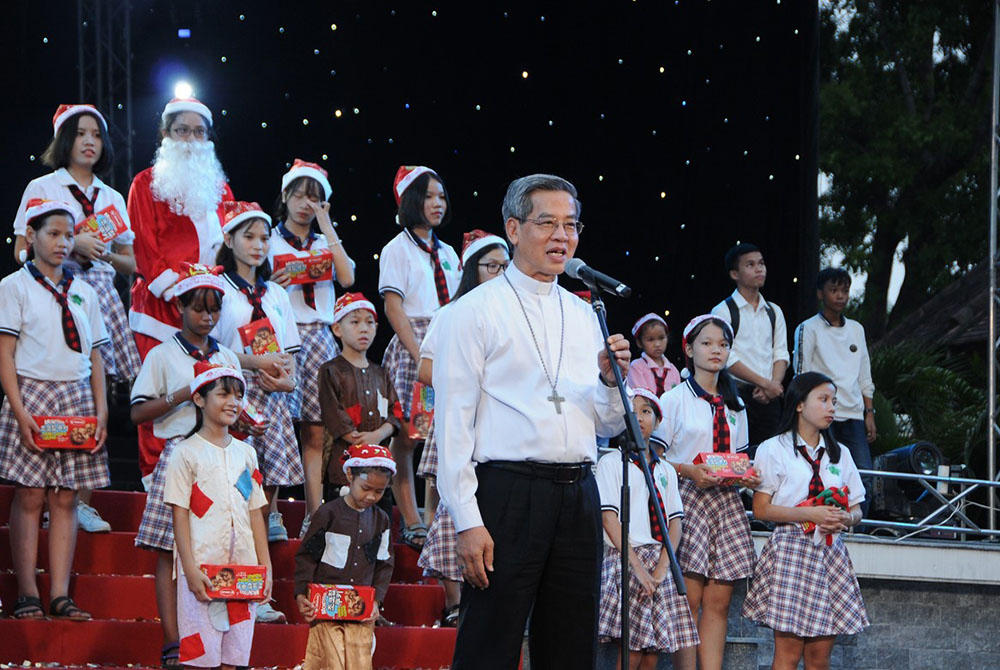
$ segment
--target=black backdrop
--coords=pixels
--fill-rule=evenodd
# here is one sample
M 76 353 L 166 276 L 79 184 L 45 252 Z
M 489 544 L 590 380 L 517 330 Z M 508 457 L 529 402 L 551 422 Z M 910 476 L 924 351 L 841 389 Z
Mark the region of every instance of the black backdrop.
M 329 169 L 334 189 L 332 208 L 348 251 L 358 261 L 356 290 L 376 296 L 378 251 L 396 233 L 391 185 L 398 164 L 428 164 L 442 174 L 452 197 L 454 220 L 441 238 L 459 248 L 462 231 L 475 227 L 501 231 L 500 201 L 510 179 L 536 171 L 554 172 L 573 180 L 580 190 L 586 230 L 577 255 L 634 285 L 634 298 L 609 304 L 612 329 L 625 332 L 640 313 L 667 310 L 675 334 L 692 315 L 706 311 L 732 289 L 720 259 L 727 248 L 741 239 L 761 245 L 770 268 L 765 295 L 785 308 L 790 331 L 811 305 L 809 285 L 816 266 L 815 178 L 816 60 L 815 2 L 621 1 L 598 3 L 540 2 L 474 3 L 254 3 L 151 0 L 133 3 L 133 109 L 135 128 L 134 172 L 148 165 L 155 147 L 155 122 L 178 77 L 191 81 L 197 95 L 215 110 L 219 152 L 236 195 L 271 208 L 286 167 L 296 157 L 319 161 Z M 11 57 L 3 65 L 16 104 L 3 106 L 6 177 L 0 187 L 0 201 L 12 219 L 26 181 L 46 171 L 35 159 L 50 138 L 50 117 L 59 102 L 77 102 L 76 11 L 70 2 L 64 14 L 43 3 L 18 3 L 8 10 Z M 372 356 L 378 357 L 390 333 L 385 320 Z M 13 270 L 11 242 L 2 254 L 2 272 Z M 191 29 L 190 39 L 179 39 L 178 28 Z M 680 359 L 677 337 L 668 355 Z M 127 194 L 124 175 L 113 184 Z

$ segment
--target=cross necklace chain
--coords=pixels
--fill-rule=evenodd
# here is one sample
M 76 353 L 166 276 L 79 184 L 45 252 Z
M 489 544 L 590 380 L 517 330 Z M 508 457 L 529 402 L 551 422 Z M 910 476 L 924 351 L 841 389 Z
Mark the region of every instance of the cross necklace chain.
M 552 395 L 545 399 L 553 403 L 557 414 L 561 414 L 561 403 L 567 399 L 559 395 L 557 388 L 563 358 L 565 327 L 565 319 L 562 300 L 558 285 L 554 287 L 559 301 L 561 324 L 559 356 L 554 379 L 550 374 L 541 351 L 537 338 L 523 302 L 518 292 L 510 281 L 506 274 L 503 275 L 516 297 L 527 324 L 546 378 L 552 390 Z

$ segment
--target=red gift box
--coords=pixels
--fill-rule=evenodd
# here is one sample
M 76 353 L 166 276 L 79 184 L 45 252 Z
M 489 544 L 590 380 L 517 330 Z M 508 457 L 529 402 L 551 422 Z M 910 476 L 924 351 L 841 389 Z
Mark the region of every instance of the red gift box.
M 225 564 L 221 565 L 201 564 L 201 569 L 209 578 L 212 582 L 212 586 L 205 591 L 210 598 L 217 599 L 246 600 L 258 600 L 263 597 L 266 580 L 267 570 L 266 566 Z
M 704 464 L 708 466 L 711 475 L 723 479 L 722 483 L 728 485 L 735 485 L 740 479 L 757 475 L 751 464 L 749 457 L 746 453 L 717 452 L 708 452 L 700 453 L 694 458 L 693 463 L 697 465 Z
M 417 440 L 424 440 L 428 438 L 434 415 L 434 392 L 432 388 L 418 381 L 414 383 L 412 397 L 409 434 L 410 439 Z
M 112 205 L 88 217 L 75 226 L 75 233 L 88 232 L 96 234 L 102 242 L 108 243 L 129 229 L 119 211 Z
M 243 432 L 235 428 L 241 424 L 256 428 L 261 426 L 265 420 L 263 416 L 248 401 L 243 408 L 239 417 L 238 424 L 234 424 L 229 430 L 230 434 L 240 440 L 244 440 L 249 436 L 249 432 Z
M 375 596 L 375 589 L 369 586 L 335 585 L 316 584 L 310 583 L 308 597 L 314 609 L 315 618 L 319 620 L 342 620 L 357 621 L 367 619 L 374 610 Z
M 265 317 L 239 328 L 239 333 L 246 354 L 261 355 L 272 353 L 279 353 L 281 349 L 274 330 L 269 318 Z
M 57 416 L 38 415 L 32 417 L 41 430 L 41 434 L 33 436 L 36 446 L 46 449 L 68 449 L 91 450 L 96 446 L 95 436 L 97 425 L 97 417 Z
M 287 276 L 291 279 L 290 284 L 301 284 L 312 283 L 332 279 L 333 256 L 331 251 L 325 249 L 321 250 L 308 250 L 306 256 L 301 256 L 294 254 L 284 254 L 273 256 L 274 273 L 284 268 Z

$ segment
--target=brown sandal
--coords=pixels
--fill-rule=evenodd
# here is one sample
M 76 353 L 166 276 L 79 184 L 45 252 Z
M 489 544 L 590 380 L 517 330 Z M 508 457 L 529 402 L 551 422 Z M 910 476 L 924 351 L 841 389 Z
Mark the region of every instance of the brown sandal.
M 50 616 L 59 619 L 65 619 L 73 621 L 88 621 L 92 619 L 91 614 L 79 608 L 73 600 L 66 595 L 51 599 L 49 608 Z

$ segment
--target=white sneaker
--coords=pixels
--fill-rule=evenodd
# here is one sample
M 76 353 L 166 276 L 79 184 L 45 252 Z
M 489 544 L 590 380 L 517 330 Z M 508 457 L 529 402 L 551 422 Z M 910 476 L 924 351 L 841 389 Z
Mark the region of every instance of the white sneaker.
M 111 525 L 101 517 L 97 510 L 82 501 L 78 501 L 78 509 L 77 507 L 79 529 L 85 532 L 92 533 L 106 533 L 111 531 Z
M 301 526 L 299 535 L 299 539 L 302 539 L 308 531 L 311 520 L 311 515 L 306 511 Z
M 271 512 L 268 518 L 268 542 L 288 541 L 288 534 L 286 528 L 284 527 L 282 514 L 279 512 Z
M 281 612 L 275 609 L 268 603 L 267 603 L 257 605 L 255 621 L 259 623 L 286 623 L 287 621 L 286 616 Z

